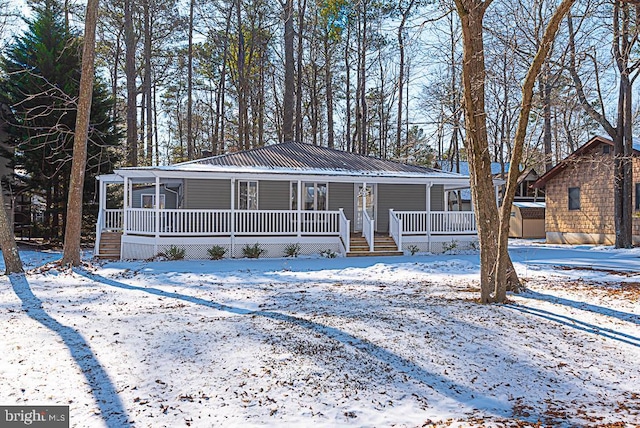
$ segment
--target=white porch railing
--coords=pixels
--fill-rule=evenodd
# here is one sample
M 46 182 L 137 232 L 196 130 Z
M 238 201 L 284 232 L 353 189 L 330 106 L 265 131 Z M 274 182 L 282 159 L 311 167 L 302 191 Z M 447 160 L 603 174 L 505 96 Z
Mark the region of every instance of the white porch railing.
M 402 221 L 402 234 L 434 234 L 438 235 L 453 234 L 473 234 L 477 233 L 475 217 L 475 213 L 471 211 L 448 211 L 426 212 L 404 212 L 394 211 L 395 216 Z
M 301 211 L 302 219 L 301 225 L 302 233 L 308 235 L 317 235 L 340 234 L 340 211 Z
M 104 224 L 102 226 L 104 230 L 122 230 L 123 226 L 123 209 L 107 209 L 102 212 L 104 212 L 103 220 Z
M 121 230 L 126 223 L 125 234 L 163 237 L 173 236 L 190 237 L 221 236 L 231 237 L 232 242 L 235 236 L 340 236 L 345 254 L 350 251 L 350 221 L 342 211 L 295 211 L 291 210 L 253 211 L 167 209 L 159 210 L 140 208 L 128 208 L 125 215 L 122 210 L 104 210 L 99 213 L 98 224 L 102 230 L 97 230 L 96 248 L 98 248 L 101 232 L 105 230 Z M 400 250 L 403 245 L 404 237 L 408 235 L 422 235 L 428 238 L 435 235 L 472 235 L 477 233 L 474 213 L 455 211 L 421 212 L 399 211 L 389 210 L 389 233 Z M 370 251 L 374 251 L 374 221 L 367 212 L 362 212 L 362 233 L 368 244 Z M 156 232 L 156 217 L 159 226 Z
M 299 233 L 305 235 L 339 235 L 341 231 L 340 211 L 303 211 L 273 210 L 266 211 L 250 210 L 200 210 L 178 209 L 164 209 L 159 211 L 159 227 L 158 232 L 160 236 L 228 236 L 232 234 L 236 236 L 249 235 L 295 235 Z M 127 220 L 126 234 L 155 235 L 156 212 L 152 209 L 136 208 L 130 208 L 126 210 Z M 300 214 L 301 221 L 297 222 Z
M 236 235 L 263 235 L 286 234 L 295 234 L 297 231 L 297 211 L 268 211 L 246 210 L 234 211 L 235 222 L 235 226 L 234 230 Z
M 342 240 L 343 246 L 344 254 L 350 252 L 350 231 L 351 227 L 350 225 L 350 221 L 344 213 L 344 209 L 340 208 L 339 213 L 339 219 L 340 223 L 339 227 L 341 242 Z
M 389 235 L 393 238 L 396 245 L 398 249 L 402 250 L 402 240 L 403 224 L 403 220 L 397 216 L 393 209 L 389 209 Z
M 163 235 L 208 235 L 212 236 L 217 235 L 229 235 L 231 228 L 231 210 L 225 210 L 218 211 L 202 210 L 171 209 L 160 210 L 160 228 L 159 233 Z
M 363 210 L 363 218 L 362 227 L 363 235 L 369 245 L 370 252 L 374 252 L 374 222 L 372 218 L 371 218 L 366 210 Z
M 431 232 L 441 234 L 473 234 L 477 233 L 475 213 L 471 211 L 449 211 L 445 212 L 431 212 Z

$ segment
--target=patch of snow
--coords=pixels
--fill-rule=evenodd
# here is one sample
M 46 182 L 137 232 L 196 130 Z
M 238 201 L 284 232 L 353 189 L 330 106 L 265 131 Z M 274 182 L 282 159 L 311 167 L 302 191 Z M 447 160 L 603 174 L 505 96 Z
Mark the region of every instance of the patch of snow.
M 57 253 L 20 252 L 29 274 L 0 278 L 0 321 L 4 327 L 0 350 L 0 392 L 5 404 L 69 404 L 72 426 L 86 427 L 134 425 L 140 427 L 177 426 L 421 426 L 426 425 L 497 426 L 521 423 L 555 426 L 632 425 L 640 421 L 640 333 L 640 259 L 637 251 L 587 246 L 554 246 L 535 241 L 516 240 L 510 244 L 513 263 L 528 289 L 505 305 L 479 305 L 479 254 L 327 259 L 311 258 L 201 261 L 122 261 L 97 264 L 73 271 L 42 265 L 60 257 Z

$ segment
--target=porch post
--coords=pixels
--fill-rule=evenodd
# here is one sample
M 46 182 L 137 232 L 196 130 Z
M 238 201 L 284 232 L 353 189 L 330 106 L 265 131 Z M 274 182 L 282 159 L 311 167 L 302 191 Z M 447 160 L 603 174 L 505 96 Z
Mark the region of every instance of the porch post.
M 102 231 L 104 228 L 105 217 L 107 206 L 107 199 L 106 195 L 107 191 L 107 184 L 104 180 L 100 180 L 100 198 L 99 203 L 101 216 L 102 220 L 100 226 Z
M 123 235 L 127 235 L 128 225 L 128 215 L 129 193 L 129 179 L 125 175 L 123 185 L 124 185 L 123 210 Z
M 155 180 L 155 202 L 154 207 L 155 225 L 154 254 L 158 254 L 158 246 L 160 227 L 160 177 L 156 175 Z
M 297 220 L 297 236 L 301 238 L 302 230 L 302 181 L 298 179 L 297 184 L 297 214 L 296 212 Z
M 500 206 L 499 199 L 499 186 L 495 185 L 494 184 L 495 197 L 497 206 Z
M 230 258 L 234 258 L 235 240 L 235 225 L 236 221 L 235 210 L 235 195 L 236 179 L 232 177 L 231 182 L 231 198 L 230 205 L 231 209 L 230 216 Z
M 362 226 L 362 233 L 363 237 L 365 236 L 364 227 L 365 227 L 364 220 L 364 214 L 366 211 L 367 200 L 366 193 L 366 187 L 367 185 L 365 180 L 362 185 L 362 205 L 361 210 L 362 212 L 360 213 L 362 221 L 361 220 Z
M 431 188 L 434 183 L 430 182 L 426 186 L 426 201 L 427 221 L 426 225 L 427 233 L 427 248 L 428 252 L 431 252 L 431 222 L 432 224 L 431 215 Z M 446 202 L 445 205 L 446 207 Z

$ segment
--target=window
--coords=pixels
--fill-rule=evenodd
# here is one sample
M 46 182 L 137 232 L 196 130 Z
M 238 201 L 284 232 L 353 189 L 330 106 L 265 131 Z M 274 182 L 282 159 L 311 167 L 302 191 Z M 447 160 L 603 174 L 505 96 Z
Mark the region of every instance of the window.
M 144 208 L 151 209 L 155 208 L 155 194 L 142 194 L 141 197 L 141 207 Z M 164 194 L 160 194 L 160 209 L 164 209 L 165 207 L 165 196 Z
M 640 210 L 640 183 L 636 183 L 635 186 L 635 210 Z
M 238 208 L 242 210 L 258 210 L 258 183 L 255 181 L 239 181 L 238 184 L 239 188 L 238 197 Z
M 579 210 L 580 208 L 580 188 L 578 187 L 572 187 L 568 189 L 568 209 L 571 210 Z
M 602 153 L 605 154 L 609 154 L 610 152 L 611 146 L 607 144 L 603 144 L 602 147 Z
M 316 183 L 306 182 L 302 184 L 302 205 L 301 209 L 306 210 L 313 210 L 322 211 L 327 210 L 327 183 Z M 293 198 L 297 199 L 297 184 L 292 183 L 292 209 L 297 209 L 297 200 L 295 203 Z M 294 195 L 294 188 L 296 193 Z

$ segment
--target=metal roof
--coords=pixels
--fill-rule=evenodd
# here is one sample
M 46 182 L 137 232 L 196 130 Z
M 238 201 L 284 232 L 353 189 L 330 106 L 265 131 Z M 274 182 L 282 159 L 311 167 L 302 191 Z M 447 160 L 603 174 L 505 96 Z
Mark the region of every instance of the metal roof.
M 301 172 L 308 170 L 319 170 L 341 172 L 379 172 L 425 174 L 442 174 L 442 171 L 430 168 L 371 157 L 315 145 L 292 142 L 273 145 L 186 162 L 173 165 L 174 168 L 193 165 L 277 169 L 295 170 Z M 457 173 L 451 176 L 459 176 Z

